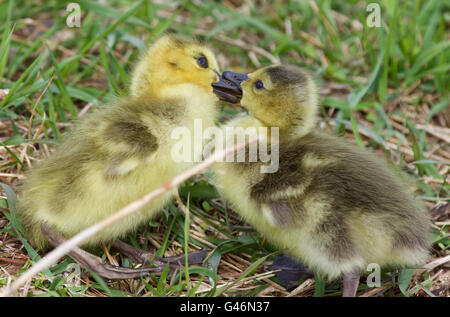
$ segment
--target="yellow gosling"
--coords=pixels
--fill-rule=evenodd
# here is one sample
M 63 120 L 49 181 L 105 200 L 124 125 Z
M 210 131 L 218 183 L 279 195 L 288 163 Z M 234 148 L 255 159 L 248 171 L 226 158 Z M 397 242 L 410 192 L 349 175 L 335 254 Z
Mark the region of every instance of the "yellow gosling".
M 341 138 L 316 131 L 317 91 L 315 83 L 307 72 L 295 66 L 276 65 L 260 69 L 246 76 L 240 75 L 241 81 L 233 80 L 233 74 L 224 77 L 242 86 L 241 105 L 253 114 L 227 122 L 223 127 L 279 127 L 279 169 L 274 173 L 261 174 L 260 169 L 262 162 L 248 163 L 218 163 L 214 168 L 218 188 L 234 210 L 279 248 L 295 259 L 306 264 L 317 273 L 331 280 L 344 276 L 344 296 L 355 296 L 360 270 L 365 271 L 369 263 L 376 263 L 382 267 L 416 267 L 422 265 L 429 256 L 429 216 L 422 206 L 408 193 L 396 174 L 382 159 L 377 158 L 375 154 L 361 149 Z

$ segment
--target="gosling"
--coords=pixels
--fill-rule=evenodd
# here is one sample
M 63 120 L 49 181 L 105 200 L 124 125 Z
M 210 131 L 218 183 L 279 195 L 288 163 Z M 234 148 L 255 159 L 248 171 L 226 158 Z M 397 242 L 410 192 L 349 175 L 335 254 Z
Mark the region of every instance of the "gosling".
M 217 95 L 223 99 L 233 101 L 242 94 L 241 105 L 253 114 L 227 122 L 223 127 L 256 127 L 279 128 L 279 140 L 271 140 L 270 131 L 266 136 L 269 143 L 277 142 L 279 147 L 279 169 L 273 173 L 260 173 L 263 162 L 217 163 L 214 168 L 217 185 L 221 193 L 235 211 L 270 241 L 295 259 L 306 264 L 319 275 L 329 280 L 344 277 L 343 297 L 356 296 L 360 273 L 371 263 L 376 263 L 383 267 L 418 267 L 428 259 L 430 244 L 429 235 L 430 221 L 426 211 L 405 190 L 398 176 L 384 161 L 341 138 L 315 130 L 318 99 L 316 86 L 309 73 L 297 67 L 288 65 L 271 65 L 247 75 L 224 71 L 221 90 L 227 92 Z M 225 98 L 234 91 L 234 97 Z M 239 85 L 242 91 L 237 93 Z
M 172 130 L 179 127 L 188 128 L 193 136 L 194 120 L 199 119 L 205 129 L 213 125 L 217 114 L 218 99 L 210 86 L 219 78 L 219 69 L 213 52 L 199 41 L 175 35 L 164 35 L 151 46 L 138 63 L 132 75 L 130 94 L 98 109 L 84 118 L 65 138 L 52 155 L 30 170 L 23 185 L 18 213 L 29 240 L 36 246 L 42 249 L 59 243 L 105 218 L 154 189 L 159 187 L 191 166 L 193 162 L 178 162 L 173 159 L 171 152 L 176 140 L 171 138 Z M 171 200 L 176 192 L 176 188 L 147 205 L 140 211 L 106 228 L 88 240 L 82 247 L 91 247 L 121 238 L 151 218 Z M 98 258 L 80 249 L 70 252 L 72 257 L 101 276 L 112 279 L 119 278 L 137 277 L 143 272 L 101 264 Z M 119 240 L 115 246 L 137 258 L 144 253 L 129 248 Z M 199 155 L 192 152 L 192 157 Z

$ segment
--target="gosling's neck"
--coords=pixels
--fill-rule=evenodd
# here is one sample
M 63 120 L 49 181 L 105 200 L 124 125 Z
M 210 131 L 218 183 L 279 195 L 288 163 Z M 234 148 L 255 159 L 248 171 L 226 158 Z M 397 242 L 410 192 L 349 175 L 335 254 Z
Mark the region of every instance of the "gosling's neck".
M 311 132 L 315 129 L 317 122 L 317 114 L 318 108 L 317 103 L 317 99 L 315 94 L 310 94 L 310 96 L 305 102 L 298 104 L 299 103 L 293 104 L 291 109 L 295 109 L 288 117 L 288 121 L 283 130 L 280 127 L 280 138 L 287 139 L 287 140 L 297 138 L 303 137 Z
M 316 125 L 316 118 L 310 118 L 302 124 L 292 126 L 292 127 L 288 133 L 286 133 L 282 136 L 287 140 L 292 139 L 301 138 L 313 131 Z
M 316 125 L 316 118 L 309 118 L 307 121 L 301 120 L 300 123 L 296 122 L 297 123 L 291 123 L 285 126 L 275 127 L 278 128 L 278 138 L 280 142 L 288 141 L 291 140 L 301 138 L 305 136 L 313 131 Z M 264 121 L 259 119 L 263 126 L 268 127 L 268 139 L 270 140 L 271 133 L 270 132 L 272 127 L 264 123 Z
M 311 78 L 307 82 L 306 86 L 301 89 L 297 89 L 295 93 L 285 100 L 287 111 L 290 111 L 289 117 L 289 128 L 286 135 L 287 138 L 300 138 L 305 136 L 315 129 L 317 122 L 317 114 L 319 106 L 319 99 L 315 82 Z

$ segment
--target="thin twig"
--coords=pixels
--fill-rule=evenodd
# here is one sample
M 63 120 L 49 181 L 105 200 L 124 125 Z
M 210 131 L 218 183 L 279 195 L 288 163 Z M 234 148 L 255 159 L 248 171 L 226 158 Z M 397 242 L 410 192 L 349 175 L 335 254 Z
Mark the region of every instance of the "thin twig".
M 388 284 L 390 285 L 385 285 L 372 289 L 361 295 L 358 297 L 371 297 L 376 295 L 387 290 L 393 286 L 392 284 Z
M 25 178 L 25 176 L 21 174 L 7 173 L 0 173 L 0 177 L 10 177 L 14 178 L 23 179 Z
M 312 279 L 307 279 L 300 285 L 288 294 L 287 297 L 292 297 L 296 296 L 301 293 L 306 291 L 312 289 L 315 283 L 316 282 Z
M 54 74 L 53 74 L 47 84 L 40 96 L 38 98 L 32 109 L 31 115 L 29 120 L 28 131 L 28 139 L 31 139 L 31 132 L 32 128 L 33 118 L 35 114 L 35 110 L 41 99 L 44 95 L 52 82 L 55 76 Z M 45 123 L 45 119 L 41 122 Z
M 450 255 L 447 255 L 447 256 L 440 258 L 437 259 L 430 262 L 423 266 L 429 271 L 432 270 L 435 268 L 448 262 L 450 262 Z

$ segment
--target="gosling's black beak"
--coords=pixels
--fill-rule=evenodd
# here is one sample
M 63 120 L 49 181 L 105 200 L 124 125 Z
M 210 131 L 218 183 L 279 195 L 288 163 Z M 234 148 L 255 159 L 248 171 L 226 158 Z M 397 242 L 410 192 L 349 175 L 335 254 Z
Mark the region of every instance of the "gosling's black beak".
M 240 85 L 243 81 L 248 80 L 248 76 L 245 74 L 237 73 L 229 71 L 225 71 L 222 75 L 219 75 L 219 81 L 212 84 L 213 89 L 214 93 L 218 96 L 219 99 L 232 103 L 238 103 L 242 97 L 242 89 Z

